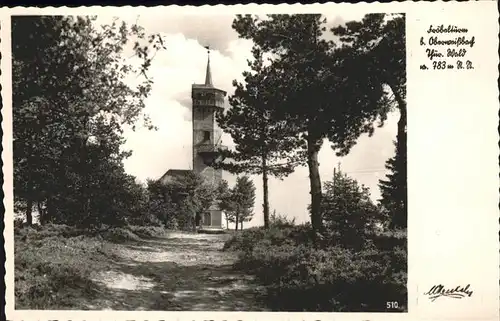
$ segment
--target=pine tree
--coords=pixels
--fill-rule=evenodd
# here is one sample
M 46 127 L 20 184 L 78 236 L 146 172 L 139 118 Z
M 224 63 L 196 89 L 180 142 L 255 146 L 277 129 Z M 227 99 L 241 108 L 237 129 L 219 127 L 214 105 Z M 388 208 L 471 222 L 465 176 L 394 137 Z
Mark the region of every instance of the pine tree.
M 238 225 L 242 225 L 243 222 L 251 220 L 253 215 L 253 210 L 255 199 L 255 187 L 252 180 L 247 176 L 238 177 L 235 185 L 232 191 L 232 200 L 234 203 L 235 225 L 235 229 L 238 230 Z
M 358 248 L 362 245 L 368 234 L 374 231 L 376 223 L 382 222 L 383 218 L 376 205 L 372 202 L 368 188 L 360 184 L 354 179 L 339 171 L 334 174 L 333 180 L 325 182 L 325 188 L 324 201 L 322 204 L 322 211 L 325 222 L 325 226 L 329 231 L 335 243 L 340 243 L 345 246 Z
M 394 107 L 398 109 L 400 116 L 398 123 L 397 137 L 395 143 L 396 155 L 387 161 L 386 168 L 391 171 L 386 180 L 380 180 L 379 186 L 382 192 L 380 203 L 392 217 L 390 226 L 405 228 L 407 224 L 407 215 L 406 140 L 407 115 L 406 98 L 406 60 L 405 17 L 401 14 L 367 14 L 361 22 L 353 21 L 332 29 L 333 33 L 339 36 L 344 45 L 338 52 L 343 56 L 344 66 L 359 76 L 356 82 L 376 85 L 382 84 L 390 88 L 391 96 L 385 96 L 387 111 L 391 111 Z
M 229 222 L 234 222 L 235 216 L 234 212 L 235 210 L 235 205 L 233 197 L 232 192 L 226 180 L 222 180 L 218 187 L 216 191 L 217 195 L 216 197 L 219 203 L 219 207 L 225 216 L 226 224 L 226 229 L 229 229 Z
M 331 30 L 335 35 L 339 36 L 344 45 L 337 51 L 343 58 L 344 68 L 359 76 L 355 81 L 361 84 L 368 84 L 359 88 L 368 88 L 382 84 L 390 89 L 391 95 L 383 97 L 387 100 L 385 106 L 389 112 L 395 107 L 399 110 L 400 117 L 398 123 L 396 146 L 400 158 L 393 165 L 400 168 L 393 169 L 398 173 L 406 173 L 406 151 L 406 136 L 407 118 L 406 95 L 406 58 L 405 19 L 404 14 L 367 14 L 362 21 L 352 21 Z M 403 178 L 398 178 L 397 184 L 401 184 L 402 193 L 406 193 L 406 187 L 403 188 Z M 398 201 L 402 204 L 403 196 L 397 196 Z
M 407 228 L 407 161 L 405 144 L 400 145 L 402 148 L 397 149 L 398 146 L 395 142 L 396 150 L 396 154 L 386 162 L 386 168 L 391 171 L 386 177 L 386 179 L 381 179 L 379 182 L 379 187 L 381 191 L 381 198 L 379 201 L 383 208 L 387 211 L 390 216 L 390 221 L 389 228 Z
M 269 228 L 269 202 L 268 179 L 270 175 L 280 178 L 285 177 L 293 172 L 294 167 L 300 164 L 300 158 L 294 157 L 295 153 L 296 142 L 285 123 L 274 121 L 271 116 L 274 106 L 274 89 L 266 84 L 267 70 L 263 63 L 261 50 L 255 45 L 253 49 L 254 61 L 248 63 L 251 70 L 243 73 L 245 84 L 234 81 L 235 93 L 229 98 L 230 108 L 224 113 L 218 114 L 218 123 L 221 129 L 230 134 L 235 144 L 235 151 L 228 150 L 224 154 L 224 161 L 215 166 L 236 174 L 245 173 L 262 175 L 264 227 Z

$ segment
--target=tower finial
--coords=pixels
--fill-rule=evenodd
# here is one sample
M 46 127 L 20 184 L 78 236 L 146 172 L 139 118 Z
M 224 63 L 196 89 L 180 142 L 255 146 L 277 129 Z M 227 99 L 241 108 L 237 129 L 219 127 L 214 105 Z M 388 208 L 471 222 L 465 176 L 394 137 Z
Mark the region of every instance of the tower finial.
M 205 46 L 205 47 L 207 50 L 208 57 L 206 73 L 205 84 L 207 86 L 213 87 L 212 77 L 211 73 L 210 62 L 210 48 L 209 46 Z

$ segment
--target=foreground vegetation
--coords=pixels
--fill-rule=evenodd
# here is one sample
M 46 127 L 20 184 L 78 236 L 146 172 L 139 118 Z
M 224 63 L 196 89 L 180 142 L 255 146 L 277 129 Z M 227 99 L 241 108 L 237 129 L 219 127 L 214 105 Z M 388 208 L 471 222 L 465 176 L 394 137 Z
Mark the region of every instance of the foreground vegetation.
M 85 301 L 96 298 L 99 294 L 99 288 L 91 279 L 92 273 L 101 270 L 108 270 L 113 264 L 114 255 L 109 250 L 110 242 L 137 241 L 143 238 L 161 236 L 165 234 L 166 230 L 162 228 L 133 226 L 109 229 L 91 233 L 85 230 L 63 225 L 48 224 L 44 226 L 35 225 L 31 227 L 25 226 L 17 226 L 15 230 L 15 295 L 16 309 L 59 309 L 64 308 L 71 309 L 86 308 L 81 306 Z
M 402 231 L 371 235 L 365 239 L 362 246 L 356 250 L 340 246 L 327 237 L 323 239 L 320 246 L 313 247 L 312 227 L 308 224 L 296 226 L 289 225 L 273 226 L 268 229 L 252 228 L 235 235 L 225 244 L 225 251 L 239 251 L 239 259 L 235 267 L 255 275 L 258 281 L 267 287 L 267 302 L 273 310 L 283 311 L 317 311 L 360 312 L 405 311 L 407 307 L 407 269 L 406 232 Z M 387 302 L 397 302 L 397 308 L 387 309 Z
M 323 229 L 321 235 L 317 235 L 311 224 L 297 225 L 278 215 L 271 216 L 270 228 L 255 228 L 243 231 L 227 241 L 224 247 L 226 251 L 239 251 L 239 258 L 235 267 L 255 275 L 258 281 L 268 288 L 266 302 L 273 310 L 284 311 L 321 311 L 356 312 L 405 311 L 407 304 L 407 246 L 406 229 L 394 229 L 389 215 L 382 206 L 378 206 L 371 201 L 368 189 L 342 172 L 337 172 L 331 181 L 325 181 L 322 206 Z

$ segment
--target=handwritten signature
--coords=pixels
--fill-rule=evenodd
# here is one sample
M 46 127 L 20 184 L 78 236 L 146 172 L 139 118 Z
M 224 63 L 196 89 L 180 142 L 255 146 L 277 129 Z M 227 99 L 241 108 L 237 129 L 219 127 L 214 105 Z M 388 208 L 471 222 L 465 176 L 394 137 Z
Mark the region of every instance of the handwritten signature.
M 430 290 L 424 293 L 424 295 L 428 295 L 430 300 L 433 302 L 438 298 L 443 296 L 452 298 L 457 299 L 461 299 L 465 297 L 472 297 L 473 292 L 470 288 L 470 284 L 464 287 L 462 286 L 456 286 L 455 288 L 451 288 L 447 289 L 443 285 L 439 284 L 440 285 L 433 285 Z

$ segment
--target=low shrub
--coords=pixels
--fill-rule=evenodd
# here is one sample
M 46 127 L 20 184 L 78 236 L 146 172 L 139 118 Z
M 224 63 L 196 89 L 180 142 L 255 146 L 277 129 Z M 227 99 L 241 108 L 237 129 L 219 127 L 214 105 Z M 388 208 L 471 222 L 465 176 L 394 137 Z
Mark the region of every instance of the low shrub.
M 272 214 L 270 216 L 270 226 L 273 227 L 293 227 L 295 224 L 295 218 L 290 219 L 284 215 L 278 214 L 275 209 Z
M 21 217 L 15 217 L 14 220 L 14 229 L 17 230 L 21 229 L 25 224 L 24 221 L 25 220 Z
M 385 310 L 386 301 L 397 301 L 404 305 L 406 301 L 406 273 L 395 275 L 387 255 L 374 249 L 366 249 L 357 253 L 337 247 L 318 250 L 307 248 L 298 248 L 286 259 L 292 262 L 287 268 L 284 274 L 280 276 L 279 281 L 272 284 L 269 291 L 272 298 L 280 298 L 270 301 L 276 308 L 291 311 L 325 311 L 348 312 L 375 312 Z
M 104 239 L 108 241 L 116 243 L 130 241 L 139 241 L 140 237 L 128 228 L 126 227 L 114 227 L 109 229 L 102 233 L 101 234 Z
M 43 226 L 38 225 L 26 226 L 22 226 L 15 229 L 15 234 L 22 237 L 33 239 L 39 239 L 37 240 L 53 237 L 73 237 L 88 234 L 85 230 L 70 226 L 62 224 L 47 224 Z
M 310 226 L 306 226 L 263 229 L 256 228 L 243 231 L 231 238 L 225 245 L 225 249 L 239 251 L 239 258 L 235 266 L 255 275 L 258 281 L 267 287 L 268 298 L 267 302 L 273 310 L 298 311 L 374 312 L 386 311 L 386 301 L 398 301 L 401 310 L 406 309 L 406 278 L 407 256 L 404 236 L 383 235 L 374 240 L 367 239 L 362 248 L 357 251 L 330 244 L 317 249 L 312 246 Z
M 79 307 L 79 304 L 84 304 L 85 299 L 91 299 L 95 297 L 97 286 L 90 278 L 92 272 L 96 267 L 107 268 L 109 256 L 106 251 L 104 243 L 96 238 L 83 235 L 71 237 L 60 236 L 69 232 L 67 227 L 48 226 L 38 231 L 34 228 L 22 228 L 15 236 L 15 295 L 16 309 L 55 309 Z
M 145 214 L 141 212 L 140 215 L 130 217 L 127 221 L 128 223 L 132 225 L 143 226 L 151 226 L 160 227 L 164 225 L 160 219 L 157 217 L 159 216 L 147 211 L 146 212 Z
M 163 236 L 165 236 L 166 231 L 165 229 L 162 225 L 158 226 L 136 226 L 132 225 L 127 228 L 133 233 L 142 238 L 155 238 Z
M 375 243 L 378 248 L 386 250 L 391 250 L 397 247 L 406 248 L 407 244 L 407 237 L 406 230 L 401 230 L 397 231 L 384 231 L 386 232 L 370 235 L 370 239 Z
M 299 226 L 280 227 L 276 226 L 272 226 L 268 229 L 265 229 L 258 227 L 247 229 L 234 234 L 224 245 L 224 250 L 251 252 L 254 247 L 260 242 L 273 245 L 292 244 L 296 245 L 299 244 L 312 244 L 312 232 L 309 225 L 297 225 Z

